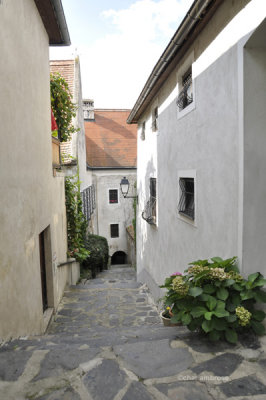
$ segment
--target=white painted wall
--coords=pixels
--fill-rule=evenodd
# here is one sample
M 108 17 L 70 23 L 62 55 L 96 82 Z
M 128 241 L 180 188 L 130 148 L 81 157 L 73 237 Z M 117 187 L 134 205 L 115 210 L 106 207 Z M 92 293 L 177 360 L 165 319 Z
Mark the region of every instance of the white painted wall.
M 121 193 L 120 186 L 121 179 L 125 176 L 127 177 L 130 183 L 130 190 L 128 195 L 135 195 L 136 190 L 133 188 L 136 181 L 136 170 L 129 169 L 117 170 L 113 169 L 107 170 L 93 170 L 93 176 L 95 180 L 97 195 L 97 210 L 98 232 L 99 235 L 106 237 L 109 245 L 109 255 L 112 256 L 117 251 L 122 251 L 128 254 L 128 244 L 126 227 L 132 224 L 132 219 L 134 218 L 133 203 L 133 199 L 124 199 Z M 109 203 L 109 189 L 118 189 L 118 203 Z M 110 224 L 119 224 L 119 238 L 111 238 L 110 231 Z
M 0 341 L 8 338 L 41 333 L 44 328 L 44 323 L 42 307 L 39 250 L 39 234 L 48 227 L 50 231 L 50 247 L 47 253 L 49 296 L 49 306 L 56 308 L 61 297 L 67 281 L 67 266 L 59 271 L 56 263 L 65 261 L 67 248 L 64 188 L 64 179 L 60 177 L 53 177 L 50 107 L 50 83 L 48 45 L 48 37 L 37 9 L 33 0 L 0 1 L 0 37 L 1 47 L 0 70 L 0 117 L 1 121 L 0 180 L 1 193 L 0 200 Z
M 241 64 L 238 38 L 239 14 L 230 22 L 230 26 L 218 32 L 218 44 L 221 36 L 231 40 L 221 52 L 217 51 L 217 39 L 212 44 L 210 39 L 216 37 L 218 27 L 225 23 L 230 3 L 235 7 L 239 6 L 227 0 L 197 39 L 160 90 L 154 103 L 159 102 L 159 128 L 158 135 L 148 130 L 145 141 L 140 140 L 140 128 L 143 121 L 149 126 L 153 104 L 145 111 L 139 122 L 138 147 L 138 190 L 140 198 L 138 213 L 137 238 L 137 263 L 138 279 L 147 283 L 156 298 L 161 294 L 158 287 L 170 273 L 186 269 L 189 262 L 214 256 L 229 257 L 236 255 L 242 260 L 239 249 L 243 247 L 250 254 L 246 259 L 244 272 L 251 272 L 255 269 L 251 262 L 256 255 L 256 250 L 260 250 L 259 260 L 265 259 L 263 248 L 266 232 L 266 219 L 260 220 L 265 196 L 265 183 L 263 178 L 259 183 L 253 183 L 259 168 L 264 166 L 264 138 L 262 127 L 265 123 L 265 118 L 261 120 L 262 108 L 265 103 L 265 94 L 261 94 L 254 104 L 246 114 L 248 120 L 245 124 L 245 154 L 240 144 L 240 102 L 243 82 L 238 80 Z M 195 176 L 196 205 L 195 209 L 196 217 L 193 223 L 180 218 L 177 208 L 179 199 L 178 178 L 184 169 Z M 192 66 L 194 81 L 194 107 L 180 119 L 175 101 L 178 94 L 178 76 L 193 51 L 194 62 Z M 249 93 L 255 94 L 264 76 L 265 83 L 265 53 L 261 53 L 254 58 L 246 56 L 247 79 L 250 83 L 246 86 L 245 111 L 247 108 Z M 149 225 L 140 217 L 149 193 L 148 189 L 149 179 L 152 175 L 157 178 L 158 217 L 157 227 Z M 265 2 L 253 0 L 241 12 L 241 21 L 249 20 L 246 29 L 257 26 L 265 16 Z M 239 213 L 243 174 L 245 173 L 244 222 L 248 228 L 253 225 L 253 230 L 244 227 L 243 245 L 239 246 L 239 230 L 243 225 L 243 214 Z M 260 194 L 255 205 L 251 207 L 254 194 L 254 184 Z M 252 74 L 255 63 L 258 74 L 253 88 Z M 254 163 L 255 152 L 260 146 L 259 159 Z M 256 236 L 251 239 L 259 223 L 259 229 Z M 243 157 L 245 161 L 245 171 L 240 161 Z M 217 54 L 212 58 L 205 57 L 205 54 Z M 242 54 L 244 42 L 242 41 Z M 256 7 L 255 13 L 252 7 Z

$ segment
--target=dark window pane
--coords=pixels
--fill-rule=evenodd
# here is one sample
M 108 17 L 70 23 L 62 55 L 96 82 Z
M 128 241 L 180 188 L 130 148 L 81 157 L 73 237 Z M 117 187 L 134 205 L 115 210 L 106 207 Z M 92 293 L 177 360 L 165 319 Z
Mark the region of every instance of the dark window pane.
M 179 182 L 181 193 L 181 194 L 178 206 L 179 213 L 184 215 L 194 220 L 194 212 L 195 214 L 194 205 L 194 178 L 180 178 Z
M 109 190 L 109 203 L 118 203 L 118 190 L 116 189 L 114 190 Z
M 114 238 L 119 237 L 119 225 L 117 224 L 111 224 L 110 227 L 111 238 Z

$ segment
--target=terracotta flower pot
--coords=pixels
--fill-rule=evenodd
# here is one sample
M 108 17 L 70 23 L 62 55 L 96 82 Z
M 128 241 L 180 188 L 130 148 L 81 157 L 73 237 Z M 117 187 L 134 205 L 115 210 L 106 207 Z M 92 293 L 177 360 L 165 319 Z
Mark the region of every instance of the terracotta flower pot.
M 171 318 L 167 317 L 164 316 L 164 312 L 163 310 L 160 314 L 160 316 L 164 325 L 165 326 L 172 327 L 177 326 L 181 326 L 182 324 L 181 322 L 177 323 L 171 323 Z

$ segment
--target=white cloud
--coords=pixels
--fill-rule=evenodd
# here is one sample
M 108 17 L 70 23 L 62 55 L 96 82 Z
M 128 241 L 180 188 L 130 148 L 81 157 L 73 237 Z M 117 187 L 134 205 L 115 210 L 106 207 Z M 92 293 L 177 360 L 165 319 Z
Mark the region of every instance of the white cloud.
M 162 0 L 158 1 L 148 0 L 138 0 L 127 9 L 116 11 L 111 9 L 103 12 L 102 17 L 111 22 L 114 28 L 114 33 L 107 35 L 88 46 L 78 48 L 81 60 L 83 97 L 94 98 L 96 108 L 131 108 L 134 104 L 153 67 L 188 9 L 193 0 Z

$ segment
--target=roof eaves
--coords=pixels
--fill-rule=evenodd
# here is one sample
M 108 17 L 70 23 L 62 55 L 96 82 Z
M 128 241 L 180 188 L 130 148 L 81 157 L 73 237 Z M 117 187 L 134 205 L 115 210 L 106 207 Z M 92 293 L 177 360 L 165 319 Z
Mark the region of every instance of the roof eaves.
M 170 67 L 177 54 L 182 51 L 185 44 L 189 37 L 190 33 L 194 31 L 195 27 L 199 24 L 203 25 L 207 14 L 207 10 L 210 6 L 215 5 L 215 9 L 225 0 L 195 0 L 172 38 L 158 61 L 152 71 L 146 83 L 130 113 L 126 123 L 130 124 L 137 123 L 139 118 L 149 102 L 152 91 L 158 91 L 162 84 L 172 71 Z M 164 75 L 164 79 L 160 79 Z
M 49 39 L 49 45 L 54 46 L 67 46 L 71 44 L 69 33 L 61 0 L 34 0 L 48 35 Z

